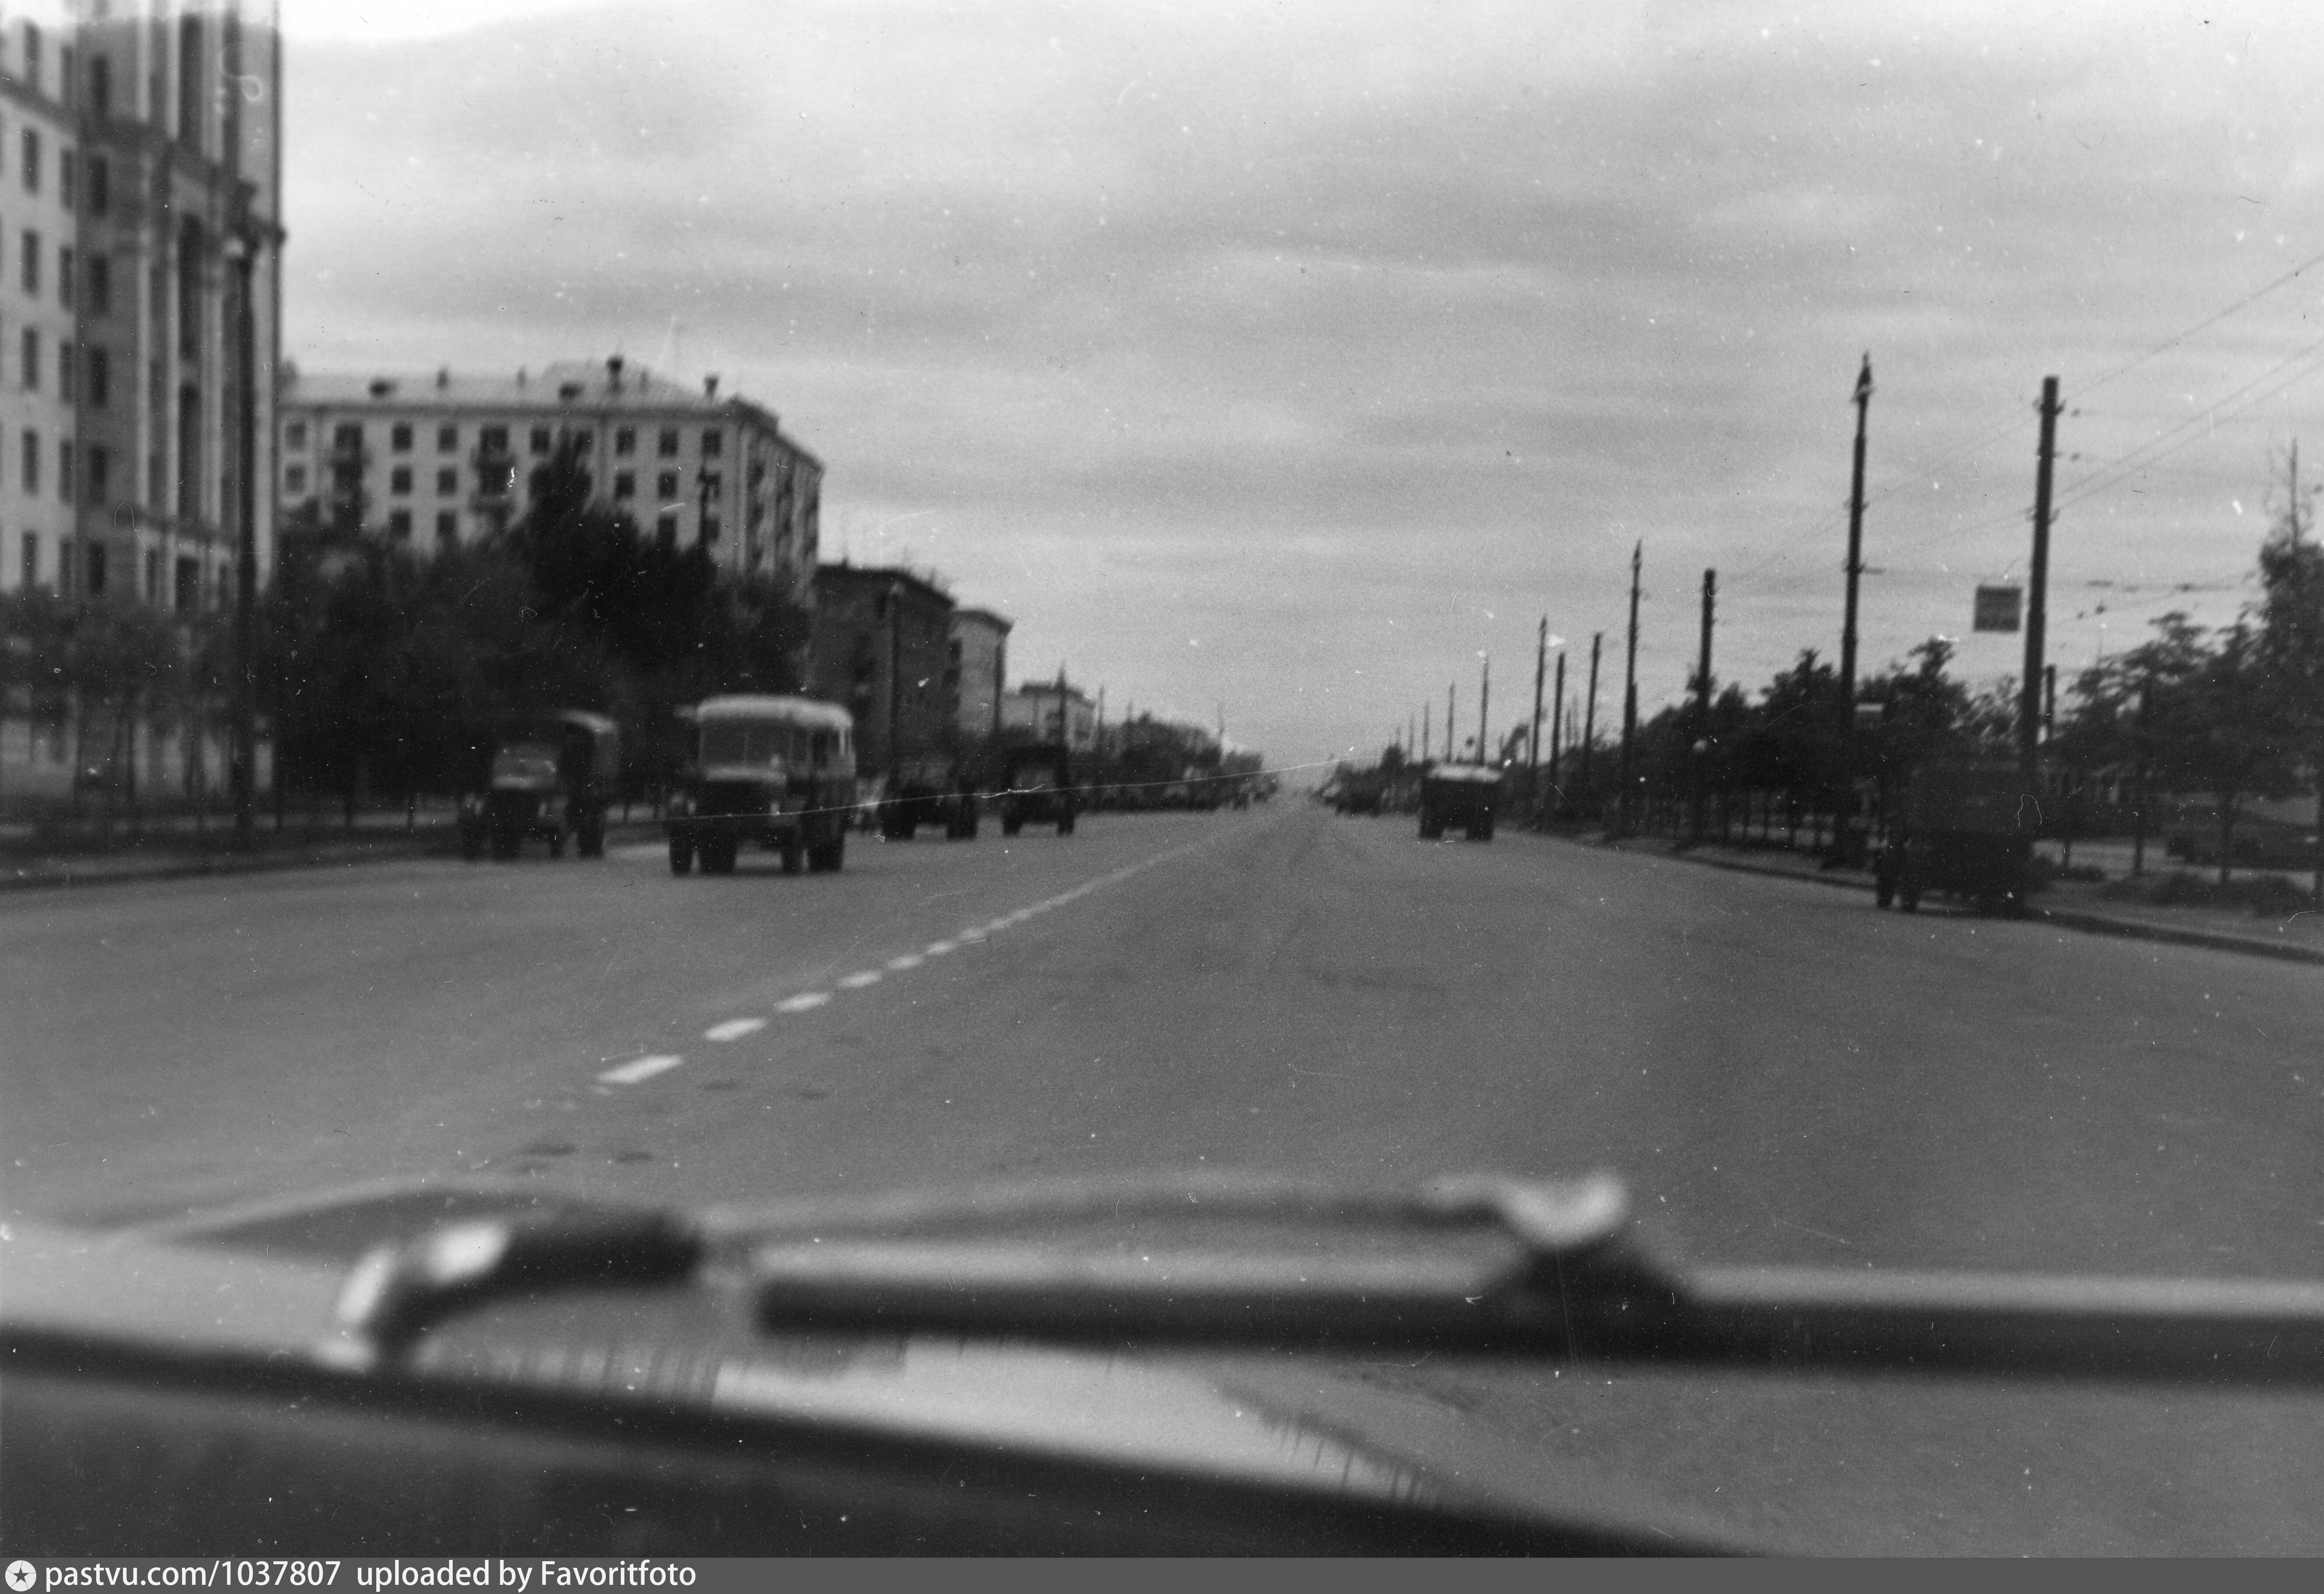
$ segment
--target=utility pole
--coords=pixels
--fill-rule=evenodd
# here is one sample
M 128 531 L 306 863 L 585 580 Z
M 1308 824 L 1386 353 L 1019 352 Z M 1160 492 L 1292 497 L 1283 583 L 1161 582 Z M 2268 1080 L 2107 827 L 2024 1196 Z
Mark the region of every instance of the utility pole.
M 1536 668 L 1528 758 L 1529 773 L 1537 775 L 1540 763 L 1540 742 L 1544 689 L 1546 671 L 1547 623 L 1545 614 L 1540 622 L 1537 643 Z
M 1858 410 L 1853 452 L 1838 710 L 1839 717 L 1840 786 L 1832 843 L 1832 861 L 1846 866 L 1857 861 L 1857 840 L 1851 822 L 1854 811 L 1856 774 L 1854 708 L 1858 623 L 1859 580 L 1862 571 L 1862 527 L 1868 403 L 1874 391 L 1868 351 L 1863 357 L 1853 401 Z
M 257 567 L 255 516 L 259 484 L 257 478 L 256 321 L 254 284 L 255 260 L 261 242 L 258 223 L 251 212 L 252 187 L 247 182 L 237 184 L 235 216 L 226 247 L 235 286 L 236 529 L 234 698 L 232 729 L 234 750 L 231 777 L 235 815 L 235 846 L 247 851 L 254 842 L 256 730 L 256 645 Z M 272 772 L 279 795 L 281 771 Z
M 1432 725 L 1433 704 L 1424 703 L 1421 718 L 1421 740 L 1422 759 L 1425 763 L 1430 760 L 1432 746 Z
M 1690 828 L 1694 840 L 1701 840 L 1704 828 L 1705 781 L 1704 766 L 1709 751 L 1712 645 L 1715 597 L 1715 568 L 1704 570 L 1701 604 L 1700 655 L 1695 684 L 1695 740 L 1690 754 L 1693 789 Z
M 1620 793 L 1618 812 L 1620 831 L 1628 833 L 1632 821 L 1632 761 L 1637 717 L 1636 660 L 1643 541 L 1635 545 L 1631 568 L 1624 710 L 1619 758 Z
M 1482 659 L 1480 708 L 1480 728 L 1477 738 L 1477 764 L 1482 765 L 1488 762 L 1488 718 L 1489 700 L 1489 656 L 1486 655 Z
M 2033 542 L 2026 609 L 2024 668 L 2021 682 L 2019 745 L 2021 782 L 2030 788 L 2037 786 L 2040 771 L 2041 693 L 2044 669 L 2045 608 L 2055 426 L 2059 407 L 2059 379 L 2054 375 L 2044 378 L 2041 403 Z
M 1448 684 L 1446 746 L 1445 761 L 1450 764 L 1457 761 L 1456 702 L 1457 682 Z
M 1571 723 L 1564 715 L 1565 701 L 1565 651 L 1562 649 L 1556 661 L 1552 713 L 1552 734 L 1550 767 L 1550 780 L 1553 789 L 1558 785 L 1564 736 Z
M 1579 784 L 1594 797 L 1594 787 L 1591 783 L 1594 760 L 1594 715 L 1599 696 L 1600 659 L 1603 635 L 1602 631 L 1593 633 L 1587 697 L 1584 714 Z

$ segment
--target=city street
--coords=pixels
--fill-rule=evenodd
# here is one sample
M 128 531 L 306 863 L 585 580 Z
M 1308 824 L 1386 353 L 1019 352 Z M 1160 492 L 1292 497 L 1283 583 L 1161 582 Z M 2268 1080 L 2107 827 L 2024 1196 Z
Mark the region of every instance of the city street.
M 787 878 L 762 854 L 729 879 L 672 878 L 657 844 L 620 847 L 604 862 L 403 862 L 231 880 L 28 892 L 0 902 L 0 1211 L 106 1224 L 392 1175 L 487 1175 L 687 1204 L 1007 1176 L 1205 1166 L 1402 1183 L 1453 1171 L 1620 1171 L 1648 1228 L 1697 1260 L 2324 1277 L 2324 970 L 1944 913 L 1879 914 L 1859 895 L 1508 833 L 1490 845 L 1417 843 L 1407 820 L 1342 818 L 1290 802 L 1241 815 L 1088 818 L 1076 836 L 851 843 L 844 873 Z M 2311 1505 L 2323 1480 L 2312 1403 L 1783 1383 L 1366 1367 L 1340 1381 L 1412 1392 L 1522 1445 L 1634 1478 L 1755 1535 L 1867 1550 L 2324 1550 Z

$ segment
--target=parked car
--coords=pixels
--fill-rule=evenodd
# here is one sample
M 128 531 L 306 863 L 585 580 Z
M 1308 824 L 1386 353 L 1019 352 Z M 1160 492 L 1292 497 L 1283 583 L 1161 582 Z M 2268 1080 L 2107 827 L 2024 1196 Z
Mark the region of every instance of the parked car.
M 2033 878 L 2033 843 L 2042 811 L 2038 795 L 2029 793 L 2014 760 L 1947 759 L 1932 761 L 1915 771 L 1894 800 L 1887 837 L 1875 865 L 1876 906 L 1914 911 L 1925 892 L 1937 891 L 1969 900 L 1981 912 L 2024 913 Z

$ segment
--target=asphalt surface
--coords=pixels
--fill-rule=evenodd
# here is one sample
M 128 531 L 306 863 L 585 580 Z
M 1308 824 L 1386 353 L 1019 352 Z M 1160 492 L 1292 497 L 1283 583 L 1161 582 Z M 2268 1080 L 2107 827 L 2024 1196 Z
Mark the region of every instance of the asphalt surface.
M 991 1177 L 1203 1166 L 1404 1182 L 1456 1170 L 1621 1171 L 1655 1236 L 1699 1260 L 2324 1278 L 2324 971 L 1942 912 L 1901 917 L 1814 885 L 1508 834 L 1489 846 L 1419 843 L 1407 825 L 1287 806 L 1248 815 L 1085 819 L 1077 836 L 852 844 L 844 874 L 783 878 L 767 856 L 729 879 L 672 879 L 655 846 L 621 847 L 604 863 L 434 861 L 19 895 L 0 904 L 0 1212 L 114 1223 L 389 1175 L 474 1172 L 687 1204 Z M 1317 1388 L 1392 1388 L 1510 1443 L 1677 1500 L 1764 1541 L 1864 1551 L 2310 1552 L 2324 1549 L 2324 1402 L 1834 1381 L 1609 1376 L 1420 1364 L 1314 1373 Z

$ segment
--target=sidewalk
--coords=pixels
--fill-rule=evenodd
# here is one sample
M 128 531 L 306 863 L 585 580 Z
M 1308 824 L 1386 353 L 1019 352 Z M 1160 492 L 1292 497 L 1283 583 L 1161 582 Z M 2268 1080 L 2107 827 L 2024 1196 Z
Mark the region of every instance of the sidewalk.
M 2052 880 L 2034 897 L 2030 916 L 2056 926 L 2090 933 L 2192 945 L 2324 965 L 2324 915 L 2307 908 L 2282 917 L 2224 908 L 2159 905 L 2116 899 L 2105 894 L 2110 882 Z M 1873 881 L 1867 870 L 1825 870 L 1816 858 L 1776 848 L 1762 849 L 1709 843 L 1687 849 L 1665 837 L 1636 836 L 1616 840 L 1583 835 L 1559 835 L 1556 839 L 1621 851 L 1655 853 L 1708 867 L 1785 877 L 1870 895 Z M 2150 871 L 2157 878 L 2172 871 Z
M 230 828 L 213 828 L 199 841 L 183 834 L 151 836 L 134 842 L 125 838 L 109 849 L 46 851 L 23 846 L 0 846 L 0 890 L 125 883 L 287 870 L 346 867 L 401 859 L 458 856 L 459 840 L 456 826 L 444 821 L 424 822 L 407 832 L 399 815 L 364 825 L 351 834 L 335 825 L 275 832 L 263 820 L 247 853 L 234 850 Z M 659 833 L 658 821 L 640 819 L 609 824 L 608 841 L 636 840 Z M 538 843 L 530 844 L 529 855 L 545 855 Z

